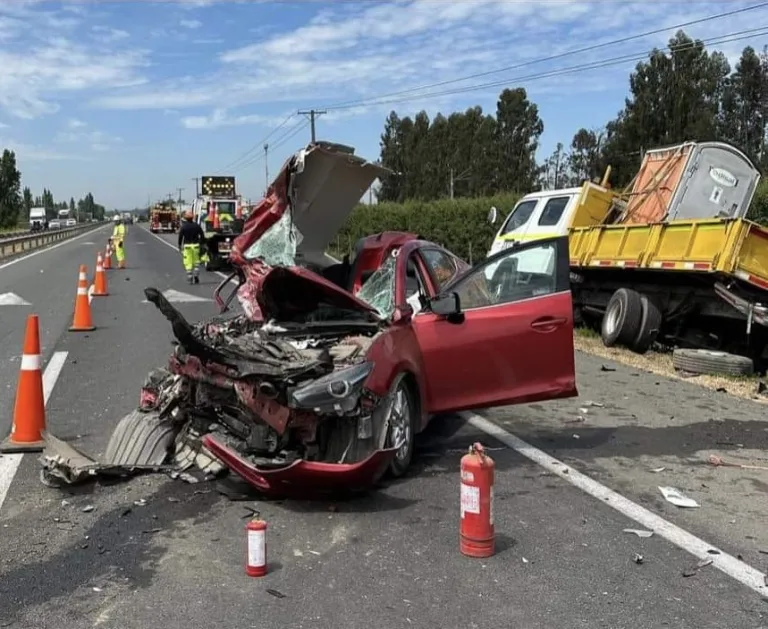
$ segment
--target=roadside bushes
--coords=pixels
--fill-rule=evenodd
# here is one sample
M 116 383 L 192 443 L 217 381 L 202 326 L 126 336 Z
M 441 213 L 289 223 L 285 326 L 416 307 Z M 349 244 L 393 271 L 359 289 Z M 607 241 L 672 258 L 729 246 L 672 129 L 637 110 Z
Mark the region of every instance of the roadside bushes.
M 475 262 L 486 255 L 499 224 L 492 226 L 486 221 L 491 206 L 496 206 L 502 218 L 506 216 L 519 198 L 519 193 L 482 198 L 444 199 L 430 202 L 411 200 L 401 204 L 387 202 L 378 204 L 357 206 L 340 232 L 336 242 L 332 244 L 332 254 L 341 255 L 349 252 L 360 237 L 383 231 L 407 231 L 416 233 L 447 248 L 465 260 Z

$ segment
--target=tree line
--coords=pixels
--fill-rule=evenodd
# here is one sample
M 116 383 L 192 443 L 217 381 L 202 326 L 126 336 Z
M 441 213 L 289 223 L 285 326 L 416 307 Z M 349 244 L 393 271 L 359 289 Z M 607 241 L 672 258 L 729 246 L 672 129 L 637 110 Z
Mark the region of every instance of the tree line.
M 105 213 L 105 207 L 95 202 L 94 197 L 90 192 L 76 202 L 73 197 L 68 201 L 56 201 L 50 190 L 44 188 L 41 195 L 34 196 L 29 186 L 22 189 L 22 182 L 21 173 L 17 166 L 15 151 L 4 149 L 0 160 L 0 228 L 12 228 L 25 223 L 28 219 L 30 208 L 35 207 L 46 207 L 46 218 L 50 219 L 56 217 L 59 210 L 69 209 L 72 216 L 82 221 L 92 218 L 103 220 Z
M 380 142 L 382 164 L 398 174 L 383 179 L 376 198 L 380 201 L 430 200 L 461 197 L 480 197 L 581 185 L 585 179 L 600 177 L 609 163 L 612 169 L 611 183 L 615 187 L 626 186 L 638 170 L 644 150 L 692 140 L 700 141 L 721 140 L 743 150 L 760 168 L 766 166 L 766 117 L 768 110 L 768 54 L 746 47 L 732 72 L 724 53 L 707 50 L 704 44 L 680 31 L 670 40 L 668 50 L 654 50 L 645 61 L 639 63 L 629 77 L 629 93 L 620 112 L 601 129 L 578 129 L 567 147 L 560 142 L 553 153 L 540 163 L 535 159 L 544 127 L 536 104 L 530 101 L 524 88 L 506 88 L 498 98 L 495 114 L 485 113 L 479 105 L 450 115 L 437 114 L 431 121 L 425 111 L 404 118 L 394 111 L 387 116 Z

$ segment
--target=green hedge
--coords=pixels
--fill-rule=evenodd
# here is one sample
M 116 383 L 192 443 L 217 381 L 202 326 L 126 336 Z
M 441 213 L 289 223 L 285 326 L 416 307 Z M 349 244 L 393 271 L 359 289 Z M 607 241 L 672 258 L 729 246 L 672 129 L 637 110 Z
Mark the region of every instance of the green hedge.
M 408 201 L 404 204 L 384 203 L 369 205 L 358 205 L 340 232 L 332 252 L 339 255 L 350 252 L 358 238 L 383 231 L 407 231 L 416 233 L 447 248 L 464 259 L 476 261 L 486 255 L 499 224 L 491 226 L 486 219 L 491 206 L 497 206 L 501 217 L 506 216 L 521 195 L 501 195 L 497 197 L 430 201 L 432 202 Z

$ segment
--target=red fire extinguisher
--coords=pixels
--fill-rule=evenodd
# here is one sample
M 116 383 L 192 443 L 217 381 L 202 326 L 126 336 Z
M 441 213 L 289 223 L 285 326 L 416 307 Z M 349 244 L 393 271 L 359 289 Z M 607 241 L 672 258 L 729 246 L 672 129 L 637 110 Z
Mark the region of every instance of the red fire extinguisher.
M 493 504 L 494 462 L 485 452 L 483 446 L 478 442 L 469 447 L 469 452 L 462 457 L 460 467 L 460 552 L 467 556 L 480 558 L 491 557 L 495 551 L 495 534 L 493 514 Z
M 245 570 L 247 575 L 253 577 L 261 577 L 267 575 L 267 558 L 266 537 L 267 523 L 263 520 L 257 514 L 255 518 L 247 523 L 246 527 L 247 543 L 246 566 Z

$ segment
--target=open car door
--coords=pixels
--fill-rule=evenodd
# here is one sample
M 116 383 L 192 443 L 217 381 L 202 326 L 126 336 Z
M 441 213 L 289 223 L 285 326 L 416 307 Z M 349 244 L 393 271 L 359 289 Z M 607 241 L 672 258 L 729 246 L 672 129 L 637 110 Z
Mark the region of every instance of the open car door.
M 412 318 L 412 325 L 421 350 L 425 372 L 427 412 L 436 413 L 576 396 L 573 338 L 573 314 L 569 275 L 568 238 L 563 236 L 528 242 L 502 251 L 486 259 L 458 277 L 430 302 L 429 307 Z

